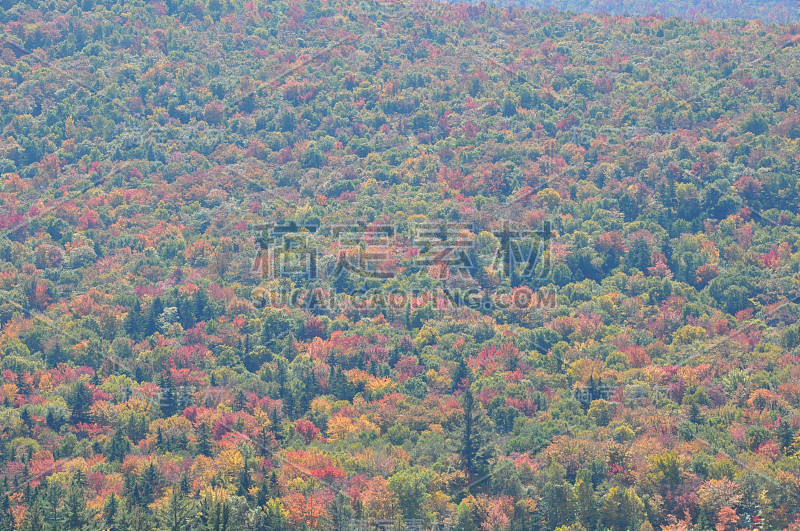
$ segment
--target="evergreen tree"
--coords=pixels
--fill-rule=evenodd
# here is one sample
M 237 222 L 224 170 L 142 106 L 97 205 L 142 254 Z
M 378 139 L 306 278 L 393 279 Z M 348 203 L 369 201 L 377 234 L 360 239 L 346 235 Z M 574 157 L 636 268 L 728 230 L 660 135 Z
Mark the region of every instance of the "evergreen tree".
M 459 435 L 460 444 L 459 453 L 464 461 L 467 472 L 471 475 L 477 475 L 485 473 L 492 451 L 486 433 L 488 422 L 485 412 L 480 403 L 475 401 L 471 386 L 464 389 L 460 401 L 463 412 L 461 428 Z
M 160 525 L 160 529 L 167 531 L 182 531 L 190 529 L 194 529 L 193 523 L 195 511 L 192 500 L 183 494 L 179 488 L 172 488 L 169 494 L 167 503 L 159 513 L 158 518 Z
M 46 529 L 46 525 L 40 501 L 35 501 L 26 515 L 25 524 L 22 528 L 26 531 L 43 531 Z
M 164 310 L 163 304 L 160 298 L 156 297 L 153 301 L 149 310 L 144 329 L 144 335 L 149 337 L 157 331 L 158 331 L 158 320 Z
M 239 389 L 236 394 L 234 399 L 233 406 L 234 411 L 240 411 L 244 410 L 246 402 L 246 398 L 243 390 Z
M 57 482 L 49 483 L 43 495 L 42 503 L 43 515 L 49 529 L 59 529 L 62 523 L 62 515 L 61 511 L 62 503 L 62 499 L 64 496 L 64 491 L 61 485 Z
M 211 531 L 221 531 L 229 529 L 231 507 L 228 500 L 222 500 L 216 499 L 212 494 L 206 494 L 204 498 L 200 501 L 197 517 L 200 525 L 199 529 Z
M 103 511 L 103 519 L 107 528 L 110 529 L 115 529 L 115 520 L 119 511 L 119 500 L 116 494 L 112 493 L 105 501 Z
M 162 412 L 165 417 L 169 417 L 175 415 L 176 411 L 176 395 L 174 385 L 171 378 L 165 373 L 162 378 L 162 391 L 160 403 Z
M 205 422 L 200 424 L 198 436 L 198 440 L 197 445 L 199 454 L 209 457 L 212 455 L 212 440 L 211 436 L 210 429 Z
M 328 520 L 326 523 L 326 529 L 341 531 L 346 531 L 351 529 L 353 517 L 354 513 L 350 503 L 350 499 L 342 493 L 337 493 L 327 508 Z
M 791 427 L 786 421 L 782 419 L 776 431 L 777 438 L 782 450 L 786 451 L 787 449 L 791 447 L 794 439 L 794 432 Z
M 460 358 L 457 367 L 452 379 L 452 390 L 454 391 L 460 388 L 464 385 L 463 382 L 465 379 L 470 380 L 471 378 L 471 371 L 467 366 L 465 360 L 462 358 Z
M 68 490 L 64 505 L 65 518 L 64 523 L 68 529 L 83 529 L 89 522 L 89 518 L 86 506 L 86 498 L 82 488 L 75 485 Z
M 576 479 L 574 490 L 575 494 L 575 511 L 576 521 L 582 525 L 587 529 L 593 529 L 596 527 L 597 513 L 596 501 L 593 487 L 591 479 L 591 472 L 586 469 L 580 470 Z
M 116 430 L 110 441 L 107 445 L 106 454 L 111 462 L 116 461 L 121 462 L 131 449 L 131 444 L 129 439 L 123 434 L 122 430 Z
M 71 424 L 83 423 L 87 423 L 91 422 L 90 413 L 90 407 L 92 402 L 93 394 L 88 385 L 84 381 L 80 381 L 75 387 L 70 398 L 71 416 Z
M 242 496 L 246 498 L 250 497 L 251 480 L 251 476 L 249 466 L 245 460 L 245 462 L 242 471 L 240 472 L 237 491 L 237 495 Z
M 571 524 L 575 518 L 576 495 L 565 479 L 566 472 L 563 466 L 557 463 L 553 463 L 547 472 L 548 480 L 543 488 L 542 497 L 542 511 L 547 529 L 553 529 Z
M 208 321 L 214 317 L 208 305 L 208 297 L 204 288 L 200 286 L 195 296 L 195 304 L 194 315 L 196 320 Z
M 144 489 L 144 494 L 149 503 L 153 501 L 160 496 L 162 485 L 163 487 L 163 476 L 154 462 L 151 462 L 144 470 L 142 474 L 142 482 Z
M 141 308 L 141 304 L 138 298 L 137 298 L 134 303 L 133 307 L 128 312 L 124 325 L 124 329 L 127 335 L 138 340 L 140 338 L 143 330 L 143 322 Z

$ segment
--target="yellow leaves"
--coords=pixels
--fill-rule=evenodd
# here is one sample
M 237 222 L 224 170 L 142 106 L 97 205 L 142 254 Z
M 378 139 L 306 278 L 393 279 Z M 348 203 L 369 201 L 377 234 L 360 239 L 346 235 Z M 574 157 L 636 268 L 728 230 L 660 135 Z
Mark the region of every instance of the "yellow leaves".
M 396 385 L 391 378 L 387 377 L 379 378 L 373 377 L 368 381 L 366 382 L 365 389 L 372 393 L 379 393 L 387 390 L 394 387 Z
M 332 410 L 332 405 L 328 399 L 321 397 L 317 397 L 312 400 L 311 405 L 311 409 L 313 413 L 330 414 Z
M 75 137 L 77 131 L 73 117 L 69 116 L 65 122 L 65 138 L 69 139 Z
M 600 360 L 594 359 L 582 358 L 572 363 L 567 372 L 568 377 L 572 378 L 575 382 L 587 383 L 591 377 L 596 381 L 601 378 L 605 368 L 605 364 Z
M 329 419 L 328 424 L 328 438 L 332 441 L 339 441 L 344 439 L 347 435 L 349 433 L 353 431 L 353 424 L 351 419 L 343 416 L 337 416 Z
M 439 334 L 437 330 L 428 325 L 424 325 L 420 330 L 415 339 L 418 348 L 423 348 L 424 346 L 431 345 L 435 344 L 439 342 Z
M 677 330 L 672 337 L 674 343 L 679 344 L 690 344 L 696 341 L 704 339 L 706 336 L 706 332 L 703 328 L 691 325 L 685 325 Z
M 269 428 L 272 423 L 267 412 L 260 408 L 256 408 L 253 413 L 254 416 L 259 427 L 265 430 Z M 312 411 L 313 409 L 313 400 L 312 402 Z
M 344 372 L 347 377 L 349 382 L 357 385 L 366 382 L 371 376 L 366 371 L 358 369 L 353 369 Z
M 548 208 L 552 208 L 559 205 L 562 199 L 559 193 L 555 190 L 551 188 L 545 188 L 537 193 L 536 197 L 539 202 Z
M 696 386 L 700 384 L 700 380 L 695 370 L 690 366 L 680 366 L 677 371 L 677 376 L 685 381 L 685 384 L 689 386 Z
M 192 424 L 190 420 L 182 416 L 172 416 L 172 417 L 156 419 L 151 422 L 149 426 L 149 432 L 151 436 L 155 437 L 160 429 L 163 435 L 186 433 L 187 434 L 192 432 Z
M 600 296 L 595 299 L 595 303 L 605 312 L 614 315 L 617 311 L 620 298 L 620 294 L 617 292 L 611 292 Z
M 9 383 L 1 386 L 0 389 L 0 394 L 2 394 L 3 398 L 9 401 L 13 401 L 15 397 L 19 390 L 18 386 L 13 383 Z
M 450 385 L 450 379 L 442 375 L 434 369 L 429 369 L 425 374 L 426 381 L 432 388 L 437 389 L 443 391 L 446 387 Z
M 217 459 L 217 466 L 220 472 L 227 477 L 231 479 L 236 479 L 244 467 L 244 459 L 240 451 L 235 448 L 229 448 L 221 451 Z
M 142 397 L 134 396 L 119 406 L 120 412 L 129 411 L 137 413 L 149 413 L 151 404 L 150 402 Z
M 222 502 L 227 501 L 230 497 L 230 493 L 226 490 L 220 487 L 204 487 L 200 492 L 200 497 L 207 500 L 211 502 Z
M 356 433 L 368 431 L 373 431 L 376 433 L 380 433 L 378 426 L 373 423 L 364 416 L 352 419 L 342 415 L 331 417 L 328 422 L 328 439 L 332 441 L 338 441 L 343 440 L 351 433 Z
M 741 501 L 742 496 L 739 492 L 739 486 L 734 482 L 726 478 L 718 480 L 710 480 L 704 483 L 697 492 L 698 498 L 698 505 L 711 514 L 716 514 L 722 506 L 735 506 Z
M 118 417 L 118 408 L 113 404 L 106 401 L 99 401 L 91 406 L 90 411 L 91 418 L 98 424 L 106 426 L 112 426 L 115 424 Z
M 216 473 L 214 469 L 214 461 L 210 458 L 203 455 L 198 455 L 195 459 L 194 463 L 192 464 L 191 471 L 192 476 L 199 479 L 204 484 L 209 484 Z
M 38 386 L 39 392 L 44 395 L 48 394 L 53 391 L 52 377 L 50 373 L 42 373 L 39 379 Z

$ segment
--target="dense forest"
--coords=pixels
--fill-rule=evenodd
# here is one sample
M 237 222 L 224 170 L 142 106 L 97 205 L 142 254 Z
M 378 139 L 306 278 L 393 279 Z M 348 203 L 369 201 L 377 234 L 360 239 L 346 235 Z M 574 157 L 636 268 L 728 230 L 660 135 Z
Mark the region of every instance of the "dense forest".
M 571 10 L 576 12 L 636 16 L 660 15 L 670 17 L 680 17 L 692 19 L 760 19 L 766 22 L 787 23 L 800 21 L 800 4 L 793 0 L 502 0 L 496 3 L 501 5 L 524 6 L 529 8 Z
M 0 530 L 85 529 L 146 530 L 433 529 L 471 530 L 800 530 L 800 61 L 800 27 L 759 21 L 610 16 L 426 1 L 1 0 L 0 16 Z

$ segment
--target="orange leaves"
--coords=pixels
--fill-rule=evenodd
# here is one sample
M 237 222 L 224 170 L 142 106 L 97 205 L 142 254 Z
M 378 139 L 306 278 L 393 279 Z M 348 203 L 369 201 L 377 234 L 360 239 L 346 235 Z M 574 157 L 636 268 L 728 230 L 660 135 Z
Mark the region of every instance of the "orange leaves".
M 15 193 L 19 193 L 23 192 L 29 188 L 30 184 L 22 179 L 17 173 L 7 173 L 2 175 L 4 182 L 6 188 Z
M 283 502 L 288 512 L 290 522 L 296 526 L 304 525 L 312 529 L 324 529 L 324 517 L 327 515 L 325 507 L 333 497 L 333 493 L 323 492 L 313 492 L 308 497 L 298 492 L 292 492 L 282 498 Z
M 791 246 L 786 242 L 781 243 L 776 245 L 768 252 L 761 256 L 761 260 L 764 267 L 774 270 L 787 261 L 790 256 L 791 256 L 792 252 Z
M 214 253 L 214 246 L 210 243 L 202 239 L 198 239 L 188 245 L 184 252 L 186 258 L 189 263 L 194 266 L 200 266 L 207 265 L 209 261 Z
M 334 441 L 345 440 L 349 434 L 353 433 L 355 434 L 366 431 L 371 431 L 379 433 L 381 429 L 364 415 L 360 416 L 353 414 L 348 416 L 347 411 L 342 410 L 337 414 L 331 417 L 328 421 L 327 431 L 329 440 Z
M 697 492 L 698 498 L 698 505 L 709 513 L 713 514 L 717 514 L 722 507 L 730 507 L 738 505 L 742 498 L 739 486 L 734 482 L 727 478 L 723 478 L 718 480 L 713 479 L 705 482 Z
M 315 479 L 325 485 L 330 485 L 345 478 L 346 474 L 331 457 L 319 450 L 315 449 L 307 450 L 295 450 L 289 451 L 286 455 L 286 460 L 282 472 L 282 477 L 285 481 Z
M 389 490 L 386 479 L 382 477 L 376 477 L 367 481 L 363 487 L 359 497 L 362 502 L 367 515 L 373 518 L 392 518 L 394 514 L 394 507 L 397 503 L 396 499 L 396 495 Z

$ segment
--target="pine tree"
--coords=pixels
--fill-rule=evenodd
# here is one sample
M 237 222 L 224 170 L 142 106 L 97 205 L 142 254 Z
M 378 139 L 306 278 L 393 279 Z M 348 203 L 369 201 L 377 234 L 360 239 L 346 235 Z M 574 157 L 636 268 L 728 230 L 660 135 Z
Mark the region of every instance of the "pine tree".
M 547 529 L 555 529 L 559 527 L 569 525 L 575 518 L 576 496 L 571 486 L 565 480 L 566 471 L 560 464 L 554 463 L 547 472 L 548 480 L 545 485 L 542 494 L 542 509 Z
M 140 339 L 143 328 L 141 309 L 141 304 L 138 298 L 137 298 L 134 303 L 133 307 L 129 311 L 125 320 L 124 329 L 127 335 L 135 339 Z
M 62 486 L 57 481 L 47 485 L 42 502 L 43 514 L 49 529 L 55 529 L 59 528 L 62 521 L 61 508 L 62 500 L 64 493 Z
M 65 512 L 65 524 L 68 529 L 81 529 L 88 524 L 89 519 L 86 508 L 86 498 L 82 489 L 75 485 L 70 488 L 67 494 L 64 506 Z
M 471 377 L 470 371 L 466 364 L 465 360 L 463 358 L 459 360 L 458 365 L 452 379 L 452 390 L 454 391 L 460 388 L 463 384 L 463 380 L 465 379 L 469 380 Z
M 345 531 L 351 529 L 354 511 L 351 507 L 349 498 L 342 493 L 338 493 L 327 507 L 328 521 L 325 529 L 330 529 L 338 531 Z
M 463 412 L 463 418 L 459 436 L 460 442 L 459 452 L 465 464 L 466 471 L 473 476 L 484 473 L 492 452 L 486 436 L 486 431 L 488 422 L 485 412 L 480 404 L 475 401 L 471 386 L 463 391 L 460 402 Z
M 196 320 L 208 321 L 214 317 L 209 310 L 207 293 L 203 287 L 200 287 L 195 296 L 195 308 L 194 315 Z
M 777 438 L 782 450 L 786 451 L 792 445 L 794 438 L 794 432 L 789 424 L 785 420 L 781 420 L 781 421 L 776 431 Z
M 266 529 L 274 531 L 287 531 L 291 528 L 288 519 L 288 513 L 279 499 L 275 498 L 268 500 L 264 506 L 265 517 L 264 522 Z
M 234 399 L 233 407 L 234 411 L 242 411 L 245 407 L 246 402 L 246 398 L 244 392 L 240 389 L 239 389 Z
M 47 352 L 46 361 L 48 368 L 52 368 L 56 367 L 59 363 L 63 363 L 67 361 L 67 356 L 66 356 L 62 347 L 60 341 L 56 340 L 53 345 L 52 349 Z
M 151 502 L 157 498 L 160 494 L 163 483 L 163 476 L 153 461 L 144 470 L 142 474 L 142 482 L 145 488 L 145 494 L 149 502 Z
M 161 524 L 160 528 L 169 531 L 180 531 L 193 529 L 194 509 L 191 499 L 186 496 L 177 488 L 173 488 L 170 492 L 166 506 L 160 512 L 158 516 L 159 523 Z
M 245 462 L 242 471 L 240 472 L 238 486 L 237 491 L 237 495 L 242 496 L 246 498 L 250 497 L 251 480 L 251 476 L 249 466 L 245 460 Z
M 587 529 L 593 529 L 596 527 L 597 513 L 597 505 L 591 478 L 591 474 L 588 470 L 582 469 L 578 474 L 575 484 L 574 490 L 575 494 L 575 513 L 576 521 L 582 525 Z
M 153 301 L 149 310 L 144 330 L 144 336 L 150 336 L 158 330 L 158 320 L 164 310 L 163 304 L 160 298 L 156 297 Z
M 25 524 L 22 528 L 26 531 L 43 531 L 46 527 L 46 523 L 43 515 L 43 511 L 41 505 L 37 499 L 32 505 L 26 515 Z
M 163 386 L 160 404 L 162 412 L 165 417 L 169 417 L 174 415 L 176 411 L 176 398 L 174 386 L 171 378 L 166 373 L 162 378 L 162 386 Z
M 185 473 L 181 475 L 180 488 L 181 492 L 187 495 L 191 492 L 191 485 L 190 480 L 188 474 Z
M 112 437 L 108 445 L 106 453 L 110 461 L 114 461 L 121 462 L 130 450 L 131 446 L 130 440 L 123 434 L 122 430 L 117 430 Z
M 117 516 L 119 508 L 119 502 L 118 497 L 113 492 L 107 499 L 104 504 L 103 513 L 103 517 L 105 524 L 108 529 L 114 529 L 114 521 Z
M 88 423 L 91 421 L 89 412 L 93 397 L 93 393 L 87 384 L 82 380 L 75 387 L 71 397 L 71 422 L 73 425 L 79 423 Z
M 210 530 L 224 530 L 228 529 L 230 518 L 230 503 L 226 500 L 215 499 L 212 494 L 206 494 L 206 496 L 201 500 L 198 513 L 198 518 L 200 525 L 199 529 Z
M 271 494 L 268 483 L 268 480 L 265 479 L 260 482 L 259 487 L 256 493 L 255 497 L 256 505 L 260 507 L 264 505 L 270 497 Z
M 184 330 L 189 330 L 195 326 L 195 319 L 191 308 L 189 303 L 180 297 L 176 298 L 176 305 L 178 312 L 179 317 L 179 321 Z
M 210 430 L 207 424 L 205 422 L 200 424 L 197 445 L 199 454 L 209 457 L 211 456 L 212 444 Z

